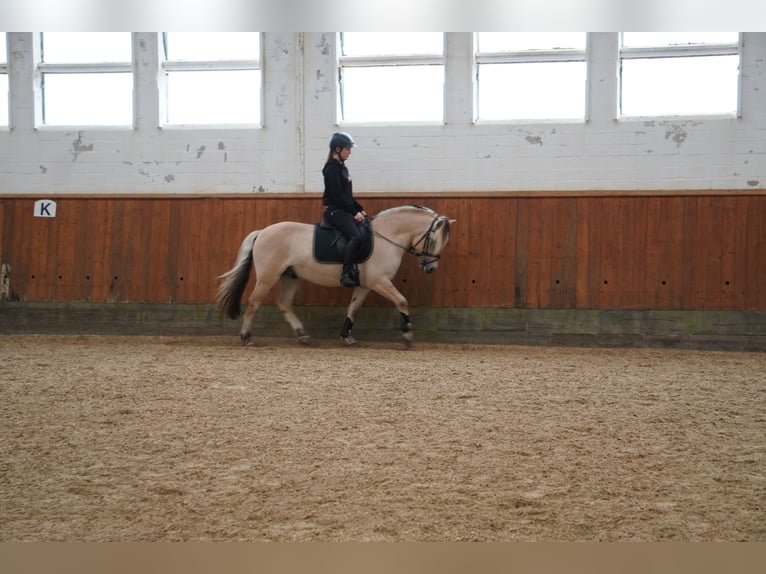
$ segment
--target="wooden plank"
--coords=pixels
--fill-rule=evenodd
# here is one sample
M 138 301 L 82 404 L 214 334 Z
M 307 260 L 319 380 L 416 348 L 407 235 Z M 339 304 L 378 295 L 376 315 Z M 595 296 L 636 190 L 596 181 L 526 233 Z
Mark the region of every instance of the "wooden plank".
M 22 212 L 27 202 L 23 200 L 9 200 L 4 200 L 6 206 L 5 210 L 3 232 L 3 262 L 9 263 L 11 267 L 10 284 L 10 294 L 11 298 L 25 301 L 28 297 L 32 273 L 30 256 L 31 250 L 31 239 L 26 229 L 29 223 Z
M 90 301 L 92 284 L 91 269 L 95 256 L 96 247 L 98 239 L 91 236 L 91 227 L 88 223 L 94 221 L 94 200 L 74 202 L 73 208 L 76 212 L 75 223 L 75 245 L 74 249 L 76 256 L 72 263 L 73 285 L 72 299 L 80 301 Z
M 551 308 L 551 292 L 553 283 L 552 272 L 552 262 L 554 237 L 558 223 L 556 219 L 555 206 L 556 199 L 550 198 L 543 198 L 538 201 L 539 211 L 539 233 L 537 237 L 539 245 L 539 250 L 537 270 L 537 307 L 542 308 Z
M 471 283 L 471 279 L 468 264 L 472 254 L 471 245 L 474 240 L 474 232 L 470 215 L 470 203 L 466 200 L 460 200 L 452 204 L 456 219 L 461 223 L 456 226 L 451 240 L 452 256 L 451 260 L 455 268 L 459 270 L 459 274 L 455 281 L 451 282 L 448 288 L 445 304 L 449 306 L 459 307 L 465 305 Z
M 621 218 L 620 203 L 614 198 L 601 198 L 597 200 L 599 213 L 595 222 L 599 229 L 599 253 L 598 308 L 618 308 L 622 303 L 622 294 L 626 288 L 621 270 L 624 264 L 623 251 L 623 241 L 624 229 Z
M 745 198 L 732 197 L 724 199 L 722 211 L 721 262 L 722 278 L 721 293 L 722 297 L 721 306 L 726 309 L 733 310 L 740 310 L 744 308 L 744 289 L 746 266 L 743 248 L 746 244 L 747 236 L 747 216 Z
M 0 236 L 0 264 L 10 265 L 10 297 L 15 299 L 21 291 L 21 285 L 26 285 L 26 277 L 25 270 L 17 253 L 23 245 L 23 236 L 17 226 L 18 217 L 13 216 L 18 202 L 10 199 L 2 198 L 0 202 Z M 17 240 L 17 235 L 21 238 Z
M 125 260 L 124 283 L 124 301 L 135 302 L 141 302 L 145 292 L 146 278 L 146 252 L 148 248 L 147 230 L 149 223 L 150 211 L 149 200 L 129 200 L 125 207 L 124 233 L 126 254 Z
M 590 249 L 589 243 L 590 235 L 590 220 L 589 199 L 579 198 L 575 200 L 577 221 L 576 226 L 576 246 L 575 251 L 576 257 L 575 280 L 575 307 L 581 309 L 589 308 Z
M 125 225 L 127 200 L 119 199 L 112 202 L 111 215 L 111 227 L 108 233 L 110 240 L 107 246 L 107 262 L 109 272 L 106 278 L 108 282 L 107 301 L 114 302 L 123 300 L 123 295 L 126 291 L 127 284 L 126 279 L 127 270 L 126 266 L 127 251 L 126 247 L 127 241 L 126 236 L 128 232 Z
M 38 224 L 45 228 L 45 232 L 46 242 L 42 247 L 45 251 L 44 281 L 40 283 L 43 290 L 41 293 L 41 300 L 48 301 L 55 300 L 55 296 L 58 271 L 58 239 L 62 218 L 58 216 L 55 218 L 36 218 Z
M 84 255 L 77 249 L 76 239 L 77 237 L 78 221 L 82 220 L 84 201 L 63 200 L 59 202 L 54 228 L 56 237 L 54 250 L 55 256 L 55 266 L 52 278 L 52 300 L 75 300 L 79 298 L 74 293 L 75 275 L 75 258 L 80 258 Z
M 743 246 L 744 256 L 744 286 L 743 309 L 750 310 L 766 309 L 766 303 L 763 303 L 761 297 L 766 295 L 766 285 L 764 285 L 766 269 L 761 258 L 766 254 L 766 247 L 762 247 L 763 239 L 766 235 L 766 225 L 763 220 L 766 213 L 766 201 L 760 198 L 743 198 L 747 215 L 746 222 L 746 235 Z
M 588 238 L 588 274 L 587 291 L 588 295 L 586 308 L 593 309 L 601 308 L 601 288 L 603 281 L 601 266 L 601 257 L 604 228 L 605 229 L 602 210 L 603 200 L 595 197 L 592 201 L 588 202 L 589 215 Z
M 439 263 L 439 268 L 434 277 L 435 286 L 432 291 L 431 300 L 431 305 L 441 307 L 446 306 L 449 299 L 447 295 L 447 291 L 460 278 L 457 269 L 455 255 L 456 251 L 455 242 L 456 223 L 451 228 L 449 243 L 442 253 L 442 257 Z M 433 209 L 440 215 L 445 216 L 451 219 L 455 219 L 456 215 L 452 207 L 452 202 L 445 201 L 440 199 L 429 200 L 429 206 Z
M 121 302 L 130 301 L 130 295 L 132 267 L 132 263 L 135 252 L 133 244 L 136 239 L 136 231 L 133 222 L 135 205 L 138 200 L 129 199 L 120 201 L 116 204 L 115 215 L 115 236 L 112 244 L 113 266 L 113 286 L 112 294 L 114 301 Z
M 219 274 L 215 268 L 215 262 L 220 248 L 219 229 L 226 223 L 221 200 L 205 200 L 201 207 L 204 211 L 203 223 L 200 229 L 206 240 L 202 243 L 198 269 L 199 274 L 197 300 L 211 305 L 215 300 L 217 285 L 217 275 Z
M 515 244 L 517 235 L 517 201 L 501 201 L 493 200 L 491 205 L 486 224 L 486 228 L 492 235 L 488 242 L 490 259 L 487 263 L 491 271 L 491 279 L 490 288 L 485 291 L 481 301 L 481 307 L 514 307 L 516 256 Z
M 698 217 L 703 244 L 704 260 L 700 263 L 704 265 L 705 272 L 701 282 L 703 289 L 703 301 L 700 308 L 705 309 L 720 309 L 722 304 L 722 246 L 722 199 L 715 197 L 707 197 L 697 199 L 703 205 Z
M 195 262 L 199 259 L 201 235 L 200 230 L 201 212 L 197 207 L 197 199 L 187 199 L 179 207 L 179 213 L 181 217 L 181 223 L 180 234 L 178 238 L 178 254 L 177 301 L 183 303 L 196 303 L 195 294 L 196 290 L 194 284 L 196 273 Z
M 567 221 L 564 204 L 560 198 L 553 198 L 548 200 L 551 204 L 546 210 L 548 214 L 548 221 L 546 235 L 548 236 L 546 249 L 548 265 L 541 275 L 541 282 L 544 287 L 544 294 L 547 299 L 546 308 L 561 308 L 561 295 L 563 291 L 562 280 L 563 268 L 565 264 L 566 235 Z
M 667 238 L 663 235 L 666 231 L 661 221 L 662 216 L 661 212 L 664 198 L 654 197 L 648 198 L 647 215 L 647 244 L 646 251 L 647 255 L 646 266 L 647 272 L 645 278 L 644 288 L 650 308 L 667 309 L 666 294 L 667 278 L 663 271 L 662 261 Z
M 697 220 L 698 208 L 696 198 L 686 198 L 683 203 L 682 236 L 682 262 L 679 269 L 681 284 L 680 308 L 686 310 L 696 309 L 698 297 L 697 272 L 695 265 L 695 256 L 700 248 L 699 238 L 697 230 Z
M 481 200 L 465 200 L 461 211 L 466 214 L 462 217 L 470 219 L 470 235 L 467 253 L 466 272 L 469 283 L 466 290 L 466 298 L 463 304 L 470 307 L 476 307 L 481 305 L 483 290 L 489 287 L 491 280 L 489 273 L 489 261 L 486 243 L 481 239 L 487 225 L 488 215 L 485 211 L 486 203 Z
M 516 237 L 515 254 L 514 300 L 514 307 L 519 308 L 527 308 L 529 305 L 529 292 L 528 269 L 530 237 L 530 199 L 519 199 L 518 202 L 516 225 L 517 233 Z
M 757 274 L 757 290 L 756 309 L 761 310 L 766 310 L 766 241 L 763 240 L 766 238 L 766 197 L 757 197 L 753 202 L 755 207 L 749 211 L 753 216 L 754 225 L 756 236 L 758 239 L 757 260 L 754 255 L 755 264 L 754 267 Z
M 160 303 L 169 301 L 169 295 L 166 280 L 167 261 L 170 251 L 169 239 L 170 235 L 170 216 L 172 205 L 171 200 L 165 199 L 153 200 L 151 206 L 151 217 L 149 225 L 145 232 L 145 236 L 148 240 L 145 255 L 147 269 L 145 270 L 147 286 L 145 296 L 146 302 Z
M 167 254 L 165 260 L 165 272 L 164 276 L 165 286 L 165 292 L 162 297 L 168 302 L 173 303 L 179 301 L 180 293 L 180 277 L 182 272 L 180 268 L 179 256 L 179 252 L 187 247 L 182 238 L 184 235 L 183 206 L 186 204 L 185 200 L 178 199 L 171 202 L 170 211 L 168 217 L 168 225 Z M 233 253 L 231 256 L 232 263 L 237 249 L 233 247 Z
M 47 238 L 45 234 L 46 227 L 40 224 L 40 220 L 33 217 L 34 201 L 30 200 L 18 201 L 15 211 L 15 218 L 19 224 L 19 230 L 21 234 L 21 248 L 19 252 L 20 259 L 26 266 L 26 285 L 23 292 L 22 301 L 37 301 L 41 299 L 39 285 L 44 279 L 44 273 Z
M 551 276 L 553 283 L 551 295 L 551 306 L 557 308 L 574 308 L 576 304 L 577 238 L 578 221 L 577 216 L 577 205 L 575 201 L 560 199 L 555 201 L 556 223 L 554 229 L 554 249 L 551 265 Z
M 540 269 L 542 265 L 543 249 L 543 205 L 539 199 L 532 199 L 529 204 L 528 217 L 529 224 L 528 229 L 527 286 L 527 305 L 531 308 L 539 308 L 541 303 L 540 294 Z
M 635 308 L 638 302 L 637 288 L 635 284 L 636 270 L 636 258 L 638 254 L 635 248 L 635 243 L 638 224 L 634 215 L 634 202 L 625 198 L 615 198 L 615 206 L 619 224 L 619 247 L 621 255 L 616 266 L 619 277 L 619 289 L 616 295 L 615 300 L 619 308 Z
M 528 267 L 530 300 L 530 304 L 537 308 L 548 308 L 550 304 L 550 274 L 552 243 L 551 227 L 553 226 L 550 198 L 535 198 L 530 206 L 530 235 Z
M 9 238 L 12 234 L 12 227 L 11 218 L 6 218 L 6 205 L 9 201 L 0 197 L 0 266 L 4 264 L 10 265 L 10 257 L 5 251 L 5 245 L 11 245 L 11 242 Z
M 665 274 L 670 278 L 667 285 L 668 289 L 668 299 L 669 308 L 680 309 L 682 300 L 683 286 L 682 268 L 683 264 L 683 226 L 685 197 L 669 197 L 667 201 L 667 209 L 663 214 L 663 224 L 668 227 L 669 240 L 663 261 Z
M 108 199 L 92 199 L 93 208 L 92 212 L 92 219 L 82 226 L 88 228 L 87 239 L 94 244 L 93 259 L 90 263 L 88 272 L 90 279 L 90 300 L 96 302 L 105 302 L 109 300 L 110 287 L 112 275 L 111 264 L 111 248 L 114 230 L 114 209 L 115 201 Z

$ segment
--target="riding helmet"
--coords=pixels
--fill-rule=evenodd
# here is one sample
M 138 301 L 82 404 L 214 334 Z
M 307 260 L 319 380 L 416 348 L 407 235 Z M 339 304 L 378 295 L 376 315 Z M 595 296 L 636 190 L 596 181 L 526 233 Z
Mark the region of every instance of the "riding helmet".
M 352 137 L 348 133 L 344 132 L 334 132 L 331 136 L 329 144 L 329 148 L 333 150 L 337 147 L 355 147 L 355 143 Z

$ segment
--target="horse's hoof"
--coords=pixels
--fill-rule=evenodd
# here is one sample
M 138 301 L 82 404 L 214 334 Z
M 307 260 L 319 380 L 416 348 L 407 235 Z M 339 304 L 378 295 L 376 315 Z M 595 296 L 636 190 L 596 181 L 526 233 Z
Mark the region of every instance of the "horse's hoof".
M 240 335 L 240 338 L 241 346 L 245 347 L 246 346 L 253 346 L 253 344 L 250 333 L 246 335 Z
M 408 332 L 403 334 L 403 344 L 405 349 L 411 349 L 414 343 L 413 339 L 413 336 L 411 332 Z
M 349 347 L 354 346 L 358 343 L 352 335 L 348 335 L 347 337 L 343 337 L 342 339 L 345 345 L 345 346 Z
M 311 341 L 311 337 L 309 335 L 305 334 L 297 337 L 298 342 L 304 345 L 310 345 Z

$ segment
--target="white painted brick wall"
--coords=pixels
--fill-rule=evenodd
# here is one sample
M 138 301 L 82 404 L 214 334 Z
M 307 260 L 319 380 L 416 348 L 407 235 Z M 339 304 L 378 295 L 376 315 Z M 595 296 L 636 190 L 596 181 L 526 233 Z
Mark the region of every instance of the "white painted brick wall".
M 766 188 L 766 33 L 745 33 L 742 67 L 741 118 L 707 117 L 615 121 L 614 77 L 614 34 L 592 35 L 589 122 L 493 124 L 473 124 L 459 66 L 471 66 L 464 52 L 471 36 L 460 32 L 448 35 L 448 52 L 455 60 L 447 75 L 448 100 L 446 125 L 342 125 L 359 143 L 349 163 L 357 191 L 504 191 L 525 190 L 743 189 Z M 77 129 L 39 127 L 32 33 L 9 33 L 9 57 L 12 88 L 11 130 L 0 128 L 0 193 L 237 193 L 322 191 L 321 168 L 327 154 L 327 138 L 335 128 L 336 98 L 335 33 L 264 34 L 264 126 L 259 129 L 160 129 L 156 102 L 157 42 L 154 34 L 139 34 L 134 37 L 139 64 L 136 129 Z

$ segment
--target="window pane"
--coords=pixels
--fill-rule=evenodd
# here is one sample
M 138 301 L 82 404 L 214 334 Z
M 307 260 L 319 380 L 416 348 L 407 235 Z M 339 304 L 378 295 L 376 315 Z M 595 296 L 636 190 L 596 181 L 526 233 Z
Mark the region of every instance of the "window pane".
M 211 71 L 207 72 L 191 71 L 168 72 L 167 77 L 167 99 L 168 123 L 181 124 L 260 124 L 260 95 L 261 73 L 257 70 L 242 70 L 240 71 Z
M 260 55 L 259 32 L 201 33 L 190 33 L 166 32 L 167 59 L 174 61 L 209 61 L 232 60 L 259 60 Z
M 699 57 L 622 60 L 622 114 L 629 116 L 737 113 L 738 67 L 738 56 Z
M 0 32 L 0 63 L 7 63 L 7 57 L 6 36 L 6 32 Z
M 443 121 L 443 93 L 444 71 L 443 66 L 391 66 L 389 67 L 357 68 L 346 68 L 343 72 L 343 120 L 351 122 Z
M 570 49 L 584 50 L 586 46 L 586 32 L 556 33 L 522 33 L 500 32 L 480 32 L 478 36 L 478 51 L 485 52 L 520 51 L 533 50 Z
M 443 45 L 444 41 L 442 32 L 412 33 L 356 32 L 345 32 L 341 34 L 342 55 L 349 56 L 413 55 L 436 54 L 443 55 Z
M 622 45 L 628 47 L 643 47 L 666 46 L 696 44 L 738 44 L 739 34 L 736 32 L 715 33 L 707 32 L 683 33 L 673 32 L 667 33 L 649 32 L 626 32 L 622 34 Z
M 46 32 L 42 34 L 43 40 L 43 61 L 47 63 L 88 63 L 111 62 L 132 62 L 131 32 L 98 32 L 76 33 L 56 33 Z
M 0 125 L 7 126 L 9 123 L 9 89 L 8 74 L 0 74 Z
M 540 63 L 506 64 L 487 64 L 479 66 L 479 100 L 478 105 L 479 119 L 584 119 L 585 98 L 586 66 L 584 62 L 546 62 Z
M 81 74 L 44 74 L 44 123 L 50 125 L 132 125 L 132 94 L 133 82 L 131 73 L 83 73 Z

